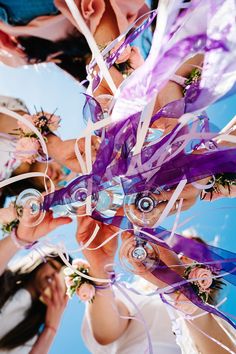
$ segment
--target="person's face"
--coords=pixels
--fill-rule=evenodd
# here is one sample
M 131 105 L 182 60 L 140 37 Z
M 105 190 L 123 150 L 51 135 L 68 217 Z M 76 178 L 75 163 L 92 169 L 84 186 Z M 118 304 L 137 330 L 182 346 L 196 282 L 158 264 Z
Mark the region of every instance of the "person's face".
M 49 287 L 50 285 L 54 280 L 56 274 L 60 272 L 62 265 L 57 261 L 52 259 L 46 263 L 41 266 L 36 273 L 36 274 L 33 281 L 34 287 L 38 295 L 42 295 L 44 293 L 45 289 Z
M 70 172 L 67 168 L 64 167 L 60 164 L 54 161 L 48 164 L 48 167 L 47 174 L 51 179 L 56 187 L 60 186 L 61 183 L 67 179 Z M 30 166 L 30 172 L 39 172 L 44 173 L 46 168 L 46 164 L 44 163 L 36 162 Z M 44 178 L 42 177 L 36 177 L 35 179 L 35 183 L 40 187 L 44 189 Z M 50 187 L 50 183 L 49 179 L 46 178 L 46 182 L 48 187 Z
M 71 171 L 65 167 L 58 163 L 54 161 L 53 161 L 48 164 L 48 166 L 47 175 L 50 177 L 54 184 L 57 189 L 64 186 L 66 182 L 75 177 Z M 45 173 L 46 168 L 46 164 L 45 163 L 41 163 L 36 161 L 36 162 L 30 165 L 31 164 L 26 163 L 22 163 L 15 171 L 14 175 L 19 175 L 25 173 L 34 172 L 38 172 Z M 35 177 L 33 180 L 36 188 L 40 190 L 45 189 L 44 182 L 44 178 L 42 177 Z M 50 188 L 50 182 L 48 178 L 46 178 L 46 183 L 48 188 Z

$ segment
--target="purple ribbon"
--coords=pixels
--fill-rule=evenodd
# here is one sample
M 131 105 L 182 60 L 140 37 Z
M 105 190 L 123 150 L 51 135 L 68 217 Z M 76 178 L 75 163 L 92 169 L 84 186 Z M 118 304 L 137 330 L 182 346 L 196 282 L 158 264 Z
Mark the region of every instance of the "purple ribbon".
M 223 319 L 229 323 L 232 327 L 236 329 L 236 324 L 223 313 L 216 308 L 203 302 L 199 296 L 195 293 L 191 285 L 187 280 L 183 281 L 183 278 L 178 274 L 169 268 L 161 261 L 158 266 L 151 272 L 156 278 L 173 287 L 173 290 L 177 291 L 180 290 L 183 295 L 188 299 L 195 305 L 204 311 L 215 315 Z
M 129 45 L 145 31 L 151 24 L 155 18 L 158 12 L 154 11 L 153 11 L 145 21 L 139 26 L 134 30 L 133 30 L 129 33 L 124 41 L 116 51 L 108 56 L 107 58 L 103 58 L 106 64 L 108 69 L 110 69 L 115 63 L 119 57 L 124 51 L 128 45 Z M 94 92 L 99 85 L 101 81 L 102 77 L 100 71 L 92 80 L 92 87 Z M 93 62 L 93 64 L 88 66 L 88 72 L 91 73 L 93 72 L 93 69 L 97 62 Z
M 195 111 L 206 107 L 211 103 L 226 93 L 227 90 L 233 85 L 236 66 L 233 53 L 236 47 L 235 38 L 235 16 L 229 1 L 217 1 L 217 6 L 215 0 L 199 1 L 195 8 L 190 7 L 181 18 L 182 24 L 176 33 L 177 36 L 182 34 L 182 39 L 171 45 L 168 39 L 171 39 L 172 27 L 167 28 L 166 36 L 163 41 L 159 55 L 156 57 L 155 46 L 156 35 L 154 34 L 151 51 L 149 56 L 143 65 L 141 69 L 137 70 L 136 75 L 131 75 L 123 86 L 114 108 L 117 117 L 123 119 L 129 115 L 134 114 L 141 109 L 141 106 L 135 103 L 142 102 L 143 108 L 152 98 L 163 87 L 184 61 L 198 53 L 205 53 L 207 64 L 207 58 L 211 59 L 211 66 L 203 64 L 203 73 L 204 81 L 201 82 L 201 89 L 196 100 L 188 106 L 187 111 Z M 193 23 L 194 33 L 191 37 L 185 34 L 185 24 L 191 19 Z M 205 5 L 206 12 L 204 15 L 207 20 L 206 28 L 202 28 L 199 9 Z M 217 65 L 215 65 L 214 58 L 214 54 L 217 58 Z M 226 82 L 226 86 L 222 85 L 222 80 Z M 211 78 L 215 79 L 212 85 Z M 124 100 L 128 103 L 124 106 Z M 220 21 L 217 25 L 216 21 Z

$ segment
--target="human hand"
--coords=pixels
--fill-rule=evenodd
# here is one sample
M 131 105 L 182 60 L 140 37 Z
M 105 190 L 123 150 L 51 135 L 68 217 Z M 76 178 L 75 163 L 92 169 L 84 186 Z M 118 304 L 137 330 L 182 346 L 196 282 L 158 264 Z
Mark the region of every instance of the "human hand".
M 0 208 L 0 224 L 2 225 L 6 225 L 10 223 L 16 219 L 17 217 L 14 205 L 12 202 L 8 207 Z
M 52 281 L 49 285 L 51 291 L 50 292 L 51 296 L 49 296 L 44 293 L 41 296 L 43 300 L 47 307 L 46 317 L 45 322 L 45 327 L 49 327 L 54 328 L 56 331 L 60 323 L 61 318 L 67 304 L 68 300 L 65 289 L 65 285 L 62 283 L 62 279 L 58 273 L 56 273 Z
M 145 213 L 137 207 L 136 202 L 133 202 L 126 211 L 131 215 L 136 225 L 140 227 L 153 227 L 158 221 L 166 207 L 172 197 L 175 190 L 173 189 L 167 191 L 165 190 L 161 190 L 160 193 L 149 193 L 148 196 L 155 202 L 156 206 L 152 210 L 147 213 Z M 187 210 L 194 205 L 199 195 L 200 195 L 201 189 L 196 188 L 193 184 L 187 184 L 184 188 L 180 194 L 172 207 L 167 215 L 171 215 L 176 213 L 179 207 L 180 200 L 182 199 L 181 211 Z M 197 182 L 202 185 L 206 185 L 209 179 L 207 178 L 203 180 Z
M 75 153 L 75 146 L 76 140 L 74 139 L 63 141 L 58 137 L 54 135 L 50 135 L 48 138 L 47 148 L 48 146 L 49 155 L 61 164 L 67 167 L 74 172 L 81 173 L 81 167 Z M 96 155 L 100 145 L 100 138 L 96 136 L 91 136 L 91 142 L 92 162 L 94 162 L 96 158 Z M 85 138 L 80 138 L 77 143 L 81 154 L 83 159 L 85 156 Z
M 17 236 L 20 240 L 31 243 L 36 241 L 40 238 L 46 235 L 52 231 L 60 226 L 70 223 L 72 221 L 71 218 L 67 217 L 62 217 L 54 218 L 53 216 L 53 212 L 51 211 L 47 212 L 43 220 L 40 224 L 33 226 L 28 226 L 24 224 L 24 218 L 30 217 L 30 212 L 28 209 L 24 211 L 23 219 L 20 222 L 17 229 Z
M 113 263 L 116 250 L 117 249 L 118 241 L 116 236 L 107 243 L 101 247 L 96 250 L 90 250 L 98 247 L 105 241 L 113 234 L 119 229 L 111 225 L 107 225 L 97 221 L 88 216 L 83 216 L 85 217 L 79 218 L 78 228 L 77 229 L 76 238 L 79 244 L 83 244 L 87 242 L 93 233 L 97 224 L 100 228 L 95 238 L 88 247 L 82 252 L 90 264 L 91 268 L 91 275 L 97 277 L 107 277 L 107 273 L 105 272 L 104 267 L 108 264 Z

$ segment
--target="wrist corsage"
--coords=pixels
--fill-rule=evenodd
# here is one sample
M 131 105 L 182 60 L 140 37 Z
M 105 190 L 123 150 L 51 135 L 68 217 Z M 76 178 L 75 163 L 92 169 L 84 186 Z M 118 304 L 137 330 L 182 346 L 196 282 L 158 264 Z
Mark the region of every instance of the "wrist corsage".
M 18 226 L 19 222 L 18 218 L 17 217 L 14 203 L 11 203 L 8 207 L 0 209 L 0 219 L 1 229 L 3 233 L 3 235 L 8 234 L 10 234 L 14 228 L 15 229 Z
M 184 276 L 185 279 L 189 280 L 195 293 L 201 298 L 204 303 L 214 303 L 214 298 L 212 297 L 218 290 L 222 289 L 222 285 L 225 283 L 218 278 L 214 278 L 214 276 L 219 275 L 219 270 L 213 268 L 199 263 L 194 263 L 185 269 Z
M 115 63 L 114 65 L 122 74 L 124 78 L 125 78 L 131 74 L 134 70 L 141 66 L 144 62 L 144 60 L 140 52 L 138 47 L 132 47 L 128 45 Z M 118 47 L 116 47 L 112 50 L 114 51 L 118 49 Z
M 71 268 L 68 267 L 64 269 L 65 278 L 65 282 L 67 287 L 67 291 L 66 293 L 69 297 L 70 299 L 76 293 L 80 299 L 81 301 L 85 302 L 87 301 L 91 303 L 94 301 L 95 293 L 95 284 L 91 281 L 88 279 L 81 276 L 74 272 Z M 90 266 L 89 265 L 85 260 L 81 259 L 76 259 L 72 261 L 72 266 L 82 273 L 86 275 L 89 275 Z
M 198 83 L 201 77 L 201 70 L 198 68 L 194 68 L 189 75 L 189 77 L 185 80 L 184 85 L 185 83 L 185 86 L 183 90 L 183 94 L 185 95 L 187 91 L 190 87 L 193 83 L 194 84 Z
M 214 176 L 214 180 L 211 178 L 208 183 L 208 184 L 212 184 L 214 182 L 214 185 L 210 188 L 203 190 L 201 194 L 200 199 L 203 200 L 205 199 L 207 194 L 210 193 L 210 200 L 212 200 L 214 192 L 216 194 L 220 194 L 224 195 L 224 197 L 227 192 L 229 196 L 230 195 L 231 189 L 232 186 L 236 186 L 236 173 L 221 173 Z
M 183 95 L 185 96 L 185 100 L 187 103 L 191 103 L 195 101 L 197 98 L 199 94 L 199 88 L 201 76 L 201 70 L 197 68 L 194 68 L 191 72 L 189 76 L 185 81 L 183 91 Z
M 16 209 L 15 203 L 10 203 L 9 207 L 0 209 L 0 219 L 1 229 L 3 233 L 3 236 L 8 235 L 9 235 L 12 241 L 18 249 L 29 249 L 33 247 L 37 242 L 37 241 L 30 242 L 19 238 L 17 235 L 17 230 L 19 223 L 19 219 L 17 218 Z
M 15 157 L 23 162 L 33 163 L 36 159 L 40 158 L 44 158 L 39 141 L 37 136 L 29 127 L 22 123 L 23 122 L 18 121 L 18 129 L 12 134 L 18 136 L 18 139 L 16 143 Z M 60 119 L 58 116 L 41 111 L 33 115 L 26 114 L 22 116 L 33 124 L 39 131 L 42 135 L 46 142 L 46 136 L 50 133 L 56 131 L 58 128 L 60 123 Z
M 128 43 L 126 46 L 118 57 L 114 64 L 115 67 L 123 76 L 125 78 L 131 74 L 134 70 L 141 66 L 144 62 L 144 60 L 140 52 L 139 48 L 134 46 L 130 46 Z M 114 47 L 105 57 L 105 59 L 109 57 L 110 55 L 114 55 L 123 43 L 119 42 Z M 100 52 L 101 51 L 103 51 L 109 43 L 105 44 L 107 45 L 99 45 Z

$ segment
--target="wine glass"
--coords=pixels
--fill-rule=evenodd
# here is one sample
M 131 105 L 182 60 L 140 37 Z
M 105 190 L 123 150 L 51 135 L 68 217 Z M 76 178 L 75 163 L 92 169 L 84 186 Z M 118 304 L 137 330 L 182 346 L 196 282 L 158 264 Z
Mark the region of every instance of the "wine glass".
M 22 223 L 26 226 L 30 226 L 32 227 L 40 224 L 43 220 L 46 212 L 43 208 L 44 196 L 36 189 L 31 188 L 23 191 L 19 194 L 16 200 L 15 204 L 17 216 Z M 86 215 L 86 211 L 85 207 L 87 202 L 87 189 L 84 187 L 79 187 L 75 185 L 70 191 L 70 198 L 66 194 L 61 203 L 51 208 L 53 211 L 55 216 L 63 216 L 78 217 Z M 96 194 L 93 194 L 91 200 L 91 209 L 94 210 L 96 206 L 98 198 Z
M 43 200 L 43 196 L 38 190 L 31 188 L 30 188 L 21 192 L 18 196 L 15 202 L 16 214 L 20 221 L 26 226 L 30 226 L 32 227 L 37 225 L 41 223 L 44 218 L 46 212 L 42 209 Z
M 83 180 L 78 183 L 72 183 L 69 189 L 62 194 L 62 198 L 57 205 L 52 207 L 55 216 L 60 216 L 81 217 L 86 215 L 86 205 L 89 197 L 87 185 L 87 181 Z M 92 193 L 90 203 L 91 211 L 95 210 L 105 218 L 108 218 L 114 216 L 123 203 L 123 192 L 118 178 L 115 178 L 110 181 L 102 185 L 102 189 L 100 191 Z M 36 189 L 31 188 L 25 190 L 18 195 L 15 203 L 17 215 L 21 222 L 28 226 L 34 226 L 41 223 L 45 215 L 45 211 L 43 208 L 44 196 Z
M 158 207 L 163 201 L 161 199 L 161 189 L 157 189 L 153 192 L 143 192 L 126 195 L 124 199 L 124 211 L 126 216 L 133 223 L 133 230 L 131 233 L 130 237 L 123 242 L 120 248 L 119 255 L 121 263 L 125 268 L 133 273 L 138 274 L 144 273 L 150 271 L 158 265 L 160 260 L 160 256 L 158 248 L 154 243 L 149 241 L 147 235 L 142 230 L 142 228 L 152 228 L 156 223 L 160 215 L 158 211 Z

